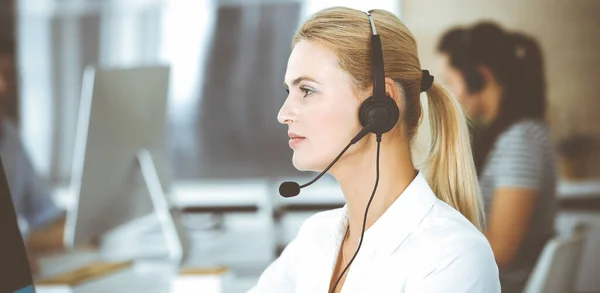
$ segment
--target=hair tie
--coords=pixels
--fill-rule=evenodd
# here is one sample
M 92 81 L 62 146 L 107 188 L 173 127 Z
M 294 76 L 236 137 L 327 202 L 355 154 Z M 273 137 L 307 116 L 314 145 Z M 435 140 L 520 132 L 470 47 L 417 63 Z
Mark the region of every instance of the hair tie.
M 432 85 L 434 81 L 434 77 L 431 75 L 430 74 L 428 70 L 422 70 L 421 87 L 421 92 L 427 91 Z

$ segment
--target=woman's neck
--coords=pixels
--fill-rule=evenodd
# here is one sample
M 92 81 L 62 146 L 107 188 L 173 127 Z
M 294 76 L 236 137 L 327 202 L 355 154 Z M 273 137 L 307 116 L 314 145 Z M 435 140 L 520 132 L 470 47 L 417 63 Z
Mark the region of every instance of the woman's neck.
M 376 177 L 376 157 L 377 147 L 373 139 L 373 144 L 369 140 L 368 145 L 361 146 L 368 149 L 347 157 L 331 172 L 340 185 L 347 203 L 349 222 L 349 234 L 346 241 L 351 245 L 357 245 L 362 231 L 365 210 L 375 187 Z M 387 143 L 382 142 L 379 160 L 379 179 L 376 192 L 369 207 L 365 230 L 366 231 L 378 220 L 414 179 L 417 173 L 412 162 L 408 145 L 397 141 L 391 141 Z

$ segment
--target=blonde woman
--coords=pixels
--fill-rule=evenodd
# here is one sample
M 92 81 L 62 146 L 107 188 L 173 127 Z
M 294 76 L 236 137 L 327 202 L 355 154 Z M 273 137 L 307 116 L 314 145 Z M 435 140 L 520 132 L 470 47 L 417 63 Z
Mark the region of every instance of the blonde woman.
M 307 20 L 295 34 L 284 80 L 288 94 L 277 119 L 288 126 L 294 166 L 300 170 L 323 172 L 363 127 L 358 114 L 361 104 L 374 93 L 372 49 L 382 50 L 385 75 L 383 89 L 399 111 L 399 119 L 378 143 L 377 135 L 369 133 L 350 147 L 328 171 L 339 182 L 347 204 L 342 208 L 315 214 L 304 223 L 295 239 L 286 247 L 281 256 L 264 271 L 251 293 L 276 292 L 478 292 L 493 293 L 500 292 L 497 266 L 489 243 L 481 232 L 482 206 L 469 140 L 467 125 L 459 104 L 421 68 L 414 38 L 398 17 L 384 10 L 360 11 L 348 8 L 338 7 L 320 11 Z M 410 147 L 422 116 L 420 92 L 427 92 L 432 141 L 426 169 L 415 170 Z M 381 41 L 381 47 L 372 47 L 371 37 L 376 32 Z

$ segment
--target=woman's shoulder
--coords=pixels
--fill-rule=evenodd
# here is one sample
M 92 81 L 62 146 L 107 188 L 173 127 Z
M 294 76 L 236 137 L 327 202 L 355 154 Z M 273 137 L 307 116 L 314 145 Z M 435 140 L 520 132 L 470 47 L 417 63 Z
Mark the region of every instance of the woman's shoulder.
M 444 202 L 438 199 L 432 209 L 431 213 L 424 220 L 421 229 L 423 235 L 432 238 L 436 238 L 433 240 L 444 242 L 451 242 L 456 241 L 473 243 L 473 245 L 482 245 L 485 247 L 491 247 L 484 234 L 463 215 L 455 209 Z
M 495 268 L 495 262 L 493 252 L 490 244 L 485 235 L 466 218 L 460 213 L 439 199 L 430 212 L 428 216 L 424 218 L 420 226 L 415 230 L 412 242 L 420 246 L 425 247 L 432 259 L 437 263 L 441 260 L 448 259 L 457 259 L 464 258 L 466 262 L 470 262 L 477 267 L 490 267 Z
M 499 292 L 499 271 L 490 244 L 482 232 L 457 211 L 442 201 L 437 201 L 429 213 L 411 235 L 407 243 L 412 249 L 408 252 L 416 259 L 411 278 L 412 286 L 419 289 L 427 289 L 444 290 L 460 292 Z M 455 279 L 464 279 L 464 275 L 469 277 L 467 281 L 455 283 Z M 450 286 L 445 289 L 441 286 Z

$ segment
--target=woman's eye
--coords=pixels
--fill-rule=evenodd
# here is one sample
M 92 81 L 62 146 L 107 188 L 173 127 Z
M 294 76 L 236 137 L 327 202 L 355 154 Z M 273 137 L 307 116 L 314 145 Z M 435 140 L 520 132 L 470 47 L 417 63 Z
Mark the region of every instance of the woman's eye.
M 306 97 L 315 92 L 313 91 L 315 90 L 309 89 L 311 88 L 302 87 L 301 89 L 304 94 L 303 98 L 304 97 Z

